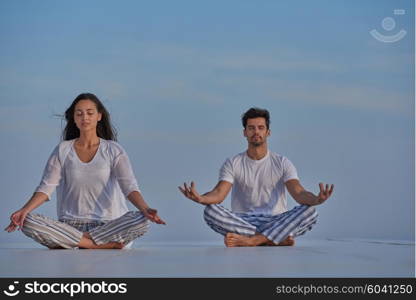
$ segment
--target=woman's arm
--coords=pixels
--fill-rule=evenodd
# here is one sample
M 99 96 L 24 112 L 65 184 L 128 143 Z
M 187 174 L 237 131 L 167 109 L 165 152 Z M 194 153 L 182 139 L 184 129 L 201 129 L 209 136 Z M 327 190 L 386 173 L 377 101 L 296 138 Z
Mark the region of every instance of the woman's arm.
M 132 204 L 140 210 L 144 215 L 149 220 L 158 224 L 166 224 L 157 214 L 157 210 L 149 207 L 140 193 L 134 173 L 128 157 L 124 150 L 115 158 L 114 166 L 113 170 L 120 187 L 124 195 L 130 200 Z
M 36 188 L 35 192 L 25 205 L 19 210 L 13 213 L 10 218 L 11 221 L 9 225 L 5 230 L 11 232 L 15 230 L 18 225 L 20 230 L 23 226 L 26 215 L 38 207 L 50 198 L 51 195 L 60 182 L 62 169 L 61 167 L 61 163 L 59 159 L 59 144 L 53 151 L 48 160 L 45 166 L 41 182 L 37 188 Z
M 132 204 L 136 207 L 142 212 L 146 211 L 149 207 L 142 196 L 140 192 L 136 191 L 132 191 L 128 196 L 128 198 Z
M 142 196 L 138 191 L 132 191 L 128 196 L 128 198 L 134 206 L 138 208 L 144 215 L 147 218 L 153 222 L 157 223 L 158 224 L 166 224 L 157 214 L 157 210 L 149 207 Z
M 26 215 L 44 203 L 44 202 L 48 200 L 48 195 L 42 192 L 35 192 L 33 195 L 25 205 L 19 210 L 13 213 L 10 218 L 11 221 L 8 227 L 5 228 L 6 231 L 10 232 L 14 231 L 18 226 L 20 230 L 23 226 L 24 220 L 26 217 Z
M 48 195 L 42 192 L 35 192 L 31 198 L 29 200 L 22 208 L 22 210 L 24 210 L 28 212 L 28 213 L 32 211 L 41 205 L 49 199 Z

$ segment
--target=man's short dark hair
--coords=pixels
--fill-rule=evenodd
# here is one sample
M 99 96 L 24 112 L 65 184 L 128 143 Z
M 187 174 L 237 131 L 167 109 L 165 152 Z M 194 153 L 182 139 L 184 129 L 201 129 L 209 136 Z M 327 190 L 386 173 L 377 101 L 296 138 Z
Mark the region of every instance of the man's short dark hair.
M 255 107 L 252 107 L 242 115 L 242 123 L 244 128 L 246 128 L 247 122 L 248 119 L 257 118 L 259 118 L 260 117 L 265 119 L 266 123 L 267 129 L 269 129 L 270 119 L 270 115 L 268 111 L 268 110 Z

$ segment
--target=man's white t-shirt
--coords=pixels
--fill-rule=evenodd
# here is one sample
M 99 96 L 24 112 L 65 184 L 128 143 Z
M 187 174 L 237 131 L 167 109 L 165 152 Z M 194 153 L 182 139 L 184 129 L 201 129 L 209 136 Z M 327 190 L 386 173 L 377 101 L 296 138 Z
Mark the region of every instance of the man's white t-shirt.
M 299 179 L 297 173 L 296 169 L 289 159 L 276 153 L 268 151 L 264 158 L 257 160 L 253 160 L 244 152 L 226 160 L 221 168 L 219 178 L 220 181 L 224 180 L 233 184 L 231 199 L 231 207 L 233 212 L 240 213 L 248 213 L 274 215 L 282 213 L 287 211 L 287 206 L 285 182 L 292 179 Z
M 40 185 L 36 188 L 36 192 L 43 192 L 50 198 L 56 187 L 57 193 L 57 211 L 59 219 L 79 219 L 87 221 L 92 220 L 108 221 L 120 217 L 128 211 L 126 197 L 133 191 L 140 191 L 126 152 L 118 143 L 108 140 L 100 139 L 99 147 L 93 159 L 87 163 L 81 162 L 74 148 L 74 140 L 63 141 L 53 151 L 46 165 Z

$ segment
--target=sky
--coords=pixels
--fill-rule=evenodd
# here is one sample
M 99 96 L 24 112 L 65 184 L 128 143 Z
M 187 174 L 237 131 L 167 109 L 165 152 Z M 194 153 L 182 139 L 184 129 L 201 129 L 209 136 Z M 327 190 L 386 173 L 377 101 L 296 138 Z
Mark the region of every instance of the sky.
M 415 240 L 415 150 L 414 1 L 373 0 L 331 1 L 327 0 L 267 1 L 24 1 L 2 0 L 0 5 L 0 139 L 2 152 L 0 172 L 3 208 L 0 213 L 4 228 L 8 224 L 10 214 L 20 208 L 30 197 L 39 183 L 47 158 L 59 142 L 65 122 L 59 118 L 77 95 L 84 92 L 95 93 L 108 109 L 118 133 L 118 140 L 128 153 L 144 197 L 166 222 L 167 226 L 153 224 L 147 234 L 140 239 L 145 242 L 186 242 L 191 243 L 221 241 L 222 237 L 208 228 L 203 219 L 203 207 L 183 197 L 177 185 L 193 180 L 201 194 L 210 190 L 217 184 L 219 169 L 225 159 L 246 150 L 247 144 L 242 134 L 241 115 L 253 105 L 270 110 L 272 135 L 269 139 L 269 149 L 289 158 L 296 166 L 302 185 L 316 195 L 319 182 L 334 183 L 334 195 L 318 208 L 319 222 L 305 238 L 346 238 Z M 56 197 L 34 211 L 56 218 Z M 390 43 L 374 38 L 369 32 L 374 29 L 387 38 L 405 30 L 406 34 L 402 39 Z M 29 241 L 23 234 L 1 232 L 1 243 Z M 290 209 L 297 203 L 287 194 Z M 230 208 L 230 195 L 223 204 Z

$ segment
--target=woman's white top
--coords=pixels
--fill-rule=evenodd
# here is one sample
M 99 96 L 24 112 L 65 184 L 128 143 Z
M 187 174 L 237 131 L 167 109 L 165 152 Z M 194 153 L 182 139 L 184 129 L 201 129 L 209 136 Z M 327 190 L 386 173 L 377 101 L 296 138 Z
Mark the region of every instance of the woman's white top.
M 90 162 L 85 163 L 80 160 L 74 148 L 75 139 L 61 142 L 53 151 L 46 165 L 40 185 L 36 188 L 36 192 L 43 192 L 50 198 L 56 187 L 57 191 L 57 213 L 60 220 L 64 219 L 97 220 L 105 221 L 118 218 L 128 211 L 126 198 L 131 192 L 136 191 L 140 192 L 127 153 L 117 142 L 101 139 L 97 152 Z

